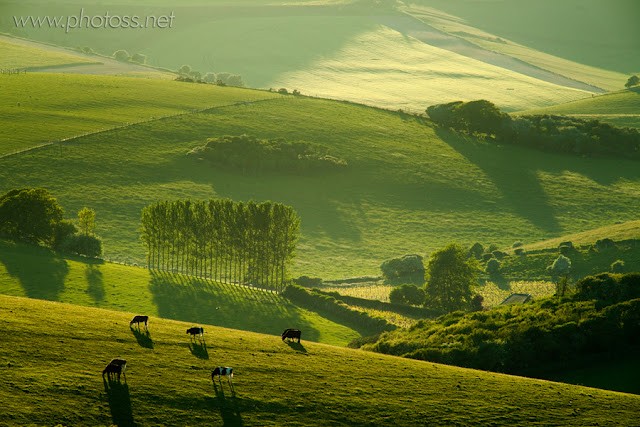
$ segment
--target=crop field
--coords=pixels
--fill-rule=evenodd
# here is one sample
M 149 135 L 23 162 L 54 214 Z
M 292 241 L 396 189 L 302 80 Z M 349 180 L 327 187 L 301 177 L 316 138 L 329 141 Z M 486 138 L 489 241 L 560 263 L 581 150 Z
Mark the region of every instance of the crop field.
M 62 302 L 83 306 L 98 307 L 114 310 L 140 313 L 188 322 L 201 323 L 270 334 L 278 334 L 288 327 L 297 327 L 305 330 L 305 339 L 342 346 L 359 336 L 356 331 L 321 317 L 313 312 L 298 308 L 274 293 L 254 288 L 219 283 L 183 275 L 153 272 L 142 268 L 92 260 L 64 258 L 44 249 L 0 241 L 0 294 Z
M 143 264 L 145 259 L 138 232 L 141 208 L 162 199 L 228 197 L 237 200 L 272 200 L 293 206 L 302 218 L 302 234 L 293 271 L 294 276 L 305 274 L 327 279 L 379 274 L 379 265 L 386 259 L 409 253 L 427 254 L 453 241 L 468 245 L 478 241 L 506 246 L 515 241 L 539 241 L 616 222 L 638 219 L 634 207 L 639 199 L 640 177 L 636 162 L 614 159 L 587 159 L 482 143 L 434 128 L 422 118 L 345 103 L 301 97 L 281 96 L 266 92 L 165 82 L 148 82 L 152 87 L 182 90 L 183 102 L 192 105 L 191 91 L 203 90 L 200 100 L 220 106 L 201 112 L 132 125 L 1 159 L 0 191 L 29 186 L 43 186 L 56 195 L 70 218 L 85 205 L 97 211 L 97 232 L 104 240 L 106 257 L 121 262 Z M 287 140 L 312 142 L 327 148 L 332 155 L 345 159 L 349 165 L 344 171 L 315 175 L 266 174 L 260 177 L 216 169 L 185 154 L 211 137 L 245 133 L 261 138 L 283 138 Z M 30 79 L 68 79 L 98 90 L 118 85 L 116 78 L 92 76 L 25 76 Z M 1 128 L 8 138 L 7 126 L 21 126 L 29 144 L 35 144 L 29 124 L 47 116 L 38 109 L 15 120 L 4 119 Z M 59 112 L 69 120 L 51 119 L 60 125 L 77 127 L 77 113 Z M 56 97 L 42 90 L 40 104 L 55 109 Z M 158 107 L 170 110 L 181 97 L 177 96 Z M 88 101 L 78 92 L 72 95 L 80 105 Z M 123 111 L 134 115 L 141 107 L 130 106 Z M 148 81 L 131 79 L 124 82 L 135 86 Z
M 445 366 L 307 342 L 286 344 L 278 336 L 231 330 L 205 325 L 204 343 L 190 342 L 184 331 L 192 324 L 151 317 L 148 334 L 128 327 L 132 314 L 0 295 L 1 330 L 0 365 L 0 424 L 17 425 L 180 425 L 184 423 L 204 425 L 381 425 L 416 426 L 427 420 L 434 425 L 472 425 L 492 423 L 497 426 L 553 425 L 633 425 L 640 407 L 639 396 Z M 114 356 L 127 359 L 126 379 L 107 381 L 101 378 L 101 370 Z M 234 368 L 233 392 L 225 379 L 213 385 L 210 374 L 214 366 L 230 366 Z

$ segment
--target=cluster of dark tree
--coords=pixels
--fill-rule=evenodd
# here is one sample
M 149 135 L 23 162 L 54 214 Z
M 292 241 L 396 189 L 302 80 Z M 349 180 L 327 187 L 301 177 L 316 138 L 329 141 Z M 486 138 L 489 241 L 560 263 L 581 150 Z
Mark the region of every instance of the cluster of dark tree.
M 78 213 L 80 232 L 72 221 L 64 219 L 64 211 L 57 201 L 46 189 L 38 188 L 13 189 L 0 197 L 0 236 L 9 239 L 49 247 L 63 252 L 94 257 L 101 255 L 102 251 L 102 244 L 100 239 L 93 234 L 95 222 L 95 213 L 92 209 L 84 208 Z
M 178 70 L 178 77 L 175 79 L 179 81 L 189 82 L 215 84 L 221 86 L 245 87 L 245 83 L 240 75 L 234 74 L 227 72 L 221 72 L 217 73 L 213 72 L 209 72 L 202 74 L 201 72 L 194 70 L 188 65 L 183 65 Z
M 390 324 L 384 319 L 370 316 L 366 313 L 361 311 L 351 309 L 347 304 L 331 295 L 326 294 L 313 289 L 308 289 L 295 285 L 288 285 L 281 294 L 297 305 L 317 312 L 330 318 L 344 323 L 355 328 L 365 335 L 374 335 L 383 331 L 387 331 L 395 329 L 394 325 Z
M 612 156 L 639 159 L 640 155 L 640 131 L 632 128 L 621 128 L 593 119 L 587 120 L 575 117 L 552 115 L 535 115 L 511 117 L 486 99 L 467 102 L 460 101 L 430 106 L 425 111 L 436 124 L 469 134 L 484 135 L 498 142 L 563 153 L 593 156 Z
M 206 201 L 179 200 L 158 202 L 144 208 L 142 212 L 142 239 L 147 249 L 147 263 L 150 269 L 175 272 L 210 278 L 219 281 L 246 284 L 281 291 L 288 279 L 288 268 L 293 256 L 299 233 L 300 220 L 293 208 L 279 203 L 267 202 L 260 203 L 250 202 L 245 203 L 224 199 L 214 199 Z
M 141 64 L 145 64 L 147 58 L 145 54 L 137 53 L 130 55 L 128 51 L 120 49 L 114 52 L 113 56 L 117 61 L 124 62 L 133 62 Z M 93 53 L 92 49 L 87 47 L 83 47 L 82 50 L 85 53 Z
M 205 159 L 215 165 L 223 168 L 242 171 L 242 173 L 255 173 L 273 172 L 300 173 L 310 171 L 319 171 L 340 169 L 347 166 L 347 161 L 328 155 L 327 150 L 320 146 L 313 144 L 301 142 L 289 142 L 282 139 L 268 140 L 246 135 L 239 136 L 226 136 L 208 139 L 204 146 L 194 148 L 189 154 Z
M 554 297 L 523 305 L 511 305 L 473 313 L 453 312 L 434 320 L 422 320 L 409 329 L 382 334 L 376 343 L 364 347 L 374 351 L 452 365 L 516 374 L 539 375 L 551 369 L 564 369 L 586 357 L 625 351 L 640 345 L 640 272 L 621 275 L 605 273 L 595 276 L 586 277 L 577 283 L 575 293 L 565 298 Z
M 423 257 L 417 254 L 409 254 L 398 258 L 394 258 L 384 261 L 380 267 L 384 278 L 389 282 L 417 283 L 421 284 L 424 283 L 425 268 L 423 262 Z
M 626 89 L 627 88 L 630 88 L 635 86 L 640 85 L 640 77 L 639 77 L 636 75 L 632 75 L 627 81 L 625 84 Z

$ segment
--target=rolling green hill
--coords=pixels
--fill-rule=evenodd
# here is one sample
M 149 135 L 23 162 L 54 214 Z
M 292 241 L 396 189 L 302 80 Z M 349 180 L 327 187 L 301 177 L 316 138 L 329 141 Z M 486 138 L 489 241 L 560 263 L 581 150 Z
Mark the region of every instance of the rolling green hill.
M 80 8 L 75 1 L 50 3 L 40 0 L 27 3 L 9 0 L 2 3 L 6 16 L 0 18 L 0 29 L 22 37 L 73 47 L 89 47 L 106 56 L 120 49 L 146 55 L 149 64 L 175 70 L 186 64 L 200 72 L 230 72 L 241 75 L 250 87 L 297 89 L 308 95 L 347 100 L 394 109 L 423 111 L 426 106 L 458 99 L 488 98 L 509 111 L 546 106 L 583 98 L 603 87 L 612 87 L 611 80 L 622 80 L 622 76 L 605 70 L 593 69 L 583 72 L 595 78 L 585 82 L 563 71 L 581 69 L 581 65 L 559 59 L 533 65 L 521 60 L 514 62 L 509 51 L 496 62 L 487 59 L 494 53 L 477 44 L 469 44 L 473 48 L 460 51 L 453 48 L 461 39 L 456 35 L 443 32 L 406 14 L 391 2 L 355 1 L 335 1 L 280 3 L 260 1 L 237 4 L 225 1 L 205 2 L 193 0 L 176 5 L 164 1 L 139 3 L 112 1 L 83 5 L 83 16 L 101 18 L 108 10 L 111 15 L 147 17 L 174 14 L 176 23 L 170 28 L 123 29 L 119 28 L 51 28 L 47 25 L 17 25 L 15 20 L 30 17 L 79 18 Z M 536 50 L 534 56 L 544 55 Z
M 154 272 L 145 269 L 83 258 L 63 257 L 46 249 L 0 241 L 0 294 L 34 298 L 86 306 L 128 311 L 190 322 L 210 324 L 229 328 L 273 334 L 278 333 L 289 327 L 297 327 L 305 330 L 305 339 L 342 346 L 361 335 L 356 330 L 322 317 L 314 312 L 302 309 L 274 293 L 254 288 L 219 283 L 184 275 Z
M 0 69 L 22 69 L 36 66 L 40 67 L 47 66 L 55 66 L 75 64 L 84 64 L 94 62 L 83 56 L 74 54 L 70 52 L 55 51 L 51 49 L 43 49 L 35 47 L 22 43 L 16 39 L 4 38 L 0 37 L 0 52 L 2 52 L 0 59 Z
M 505 246 L 519 240 L 536 241 L 591 229 L 618 221 L 637 220 L 636 206 L 639 199 L 640 174 L 636 161 L 579 158 L 485 143 L 433 128 L 428 121 L 409 115 L 340 102 L 291 96 L 283 97 L 264 92 L 172 82 L 150 82 L 158 88 L 167 85 L 189 103 L 194 90 L 220 106 L 208 110 L 151 121 L 91 135 L 1 159 L 0 191 L 29 186 L 45 186 L 57 197 L 71 218 L 84 205 L 97 211 L 97 232 L 104 240 L 106 257 L 123 262 L 143 264 L 145 258 L 138 234 L 141 208 L 161 199 L 227 197 L 237 200 L 272 200 L 293 206 L 302 218 L 302 233 L 293 274 L 319 276 L 325 279 L 378 274 L 381 261 L 405 253 L 427 253 L 454 241 L 469 245 L 475 241 L 490 242 Z M 328 149 L 329 154 L 346 160 L 350 166 L 343 171 L 310 175 L 266 174 L 261 176 L 218 170 L 185 154 L 195 147 L 203 145 L 207 138 L 245 133 L 261 139 L 283 138 L 289 141 L 311 142 Z M 51 120 L 59 126 L 75 129 L 81 107 L 95 98 L 82 95 L 91 90 L 124 85 L 121 94 L 139 81 L 95 76 L 26 75 L 21 98 L 38 94 L 38 110 L 24 113 L 18 121 L 3 119 L 1 128 L 16 122 L 28 139 L 48 128 L 29 126 L 43 119 L 65 99 L 34 89 L 61 78 L 70 86 L 76 81 L 84 85 L 64 96 L 79 105 L 79 112 L 57 112 Z M 85 109 L 99 119 L 110 111 L 119 111 L 121 103 L 104 99 L 108 110 Z M 145 106 L 142 102 L 123 109 L 129 114 L 142 116 Z M 172 99 L 162 98 L 169 107 L 175 105 Z
M 619 91 L 571 102 L 544 108 L 524 111 L 515 114 L 548 114 L 567 115 L 588 118 L 592 118 L 618 126 L 624 126 L 640 128 L 640 88 L 633 88 L 627 90 Z
M 0 424 L 13 425 L 229 425 L 399 425 L 494 425 L 498 426 L 553 425 L 634 425 L 640 406 L 639 396 L 433 364 L 307 342 L 286 344 L 276 335 L 261 335 L 205 325 L 205 345 L 191 345 L 184 331 L 192 324 L 151 317 L 148 334 L 132 332 L 127 326 L 132 314 L 0 295 L 0 321 L 3 344 L 0 348 Z M 127 359 L 126 382 L 104 383 L 99 373 L 114 356 Z M 211 369 L 220 365 L 234 367 L 234 395 L 225 381 L 213 388 L 210 377 Z

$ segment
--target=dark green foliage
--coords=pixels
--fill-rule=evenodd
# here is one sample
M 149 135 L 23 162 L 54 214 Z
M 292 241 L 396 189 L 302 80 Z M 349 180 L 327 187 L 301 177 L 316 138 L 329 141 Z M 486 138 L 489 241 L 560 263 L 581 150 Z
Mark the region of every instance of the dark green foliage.
M 96 235 L 76 234 L 66 237 L 59 246 L 58 249 L 63 252 L 72 254 L 83 255 L 89 257 L 99 257 L 102 253 L 102 242 Z
M 408 317 L 424 319 L 427 318 L 434 318 L 444 313 L 439 310 L 435 310 L 423 307 L 410 305 L 390 303 L 381 301 L 345 295 L 343 295 L 337 292 L 326 292 L 318 289 L 314 289 L 313 292 L 332 296 L 337 299 L 344 302 L 349 305 L 359 307 L 382 311 L 392 312 L 400 314 Z
M 611 272 L 616 273 L 620 273 L 624 272 L 625 268 L 625 264 L 623 260 L 617 260 L 612 263 L 610 268 Z
M 500 269 L 500 262 L 498 259 L 492 258 L 487 263 L 485 271 L 489 274 L 492 275 L 498 273 Z
M 371 317 L 367 313 L 350 309 L 345 303 L 335 298 L 334 296 L 311 289 L 307 289 L 294 285 L 288 285 L 281 294 L 297 305 L 315 311 L 324 316 L 341 322 L 357 330 L 364 335 L 373 335 L 381 332 L 395 329 L 395 326 L 388 323 L 384 319 Z
M 146 55 L 140 53 L 136 53 L 131 57 L 131 61 L 134 62 L 141 64 L 145 64 L 147 59 Z
M 616 352 L 640 344 L 640 274 L 618 275 L 603 274 L 580 281 L 578 285 L 579 293 L 571 298 L 542 300 L 525 305 L 501 306 L 491 310 L 465 314 L 461 312 L 451 313 L 434 320 L 422 320 L 408 330 L 400 330 L 383 334 L 374 345 L 365 345 L 366 349 L 402 356 L 461 366 L 525 375 L 543 375 L 554 369 L 565 369 L 581 359 L 605 351 Z M 593 300 L 581 301 L 576 296 L 586 296 L 587 292 L 591 296 L 608 296 L 610 304 L 605 306 Z
M 610 304 L 635 298 L 640 298 L 640 273 L 630 273 L 622 275 L 606 273 L 602 273 L 594 276 L 589 276 L 584 278 L 576 283 L 576 291 L 574 298 L 578 300 L 596 300 L 601 303 L 606 304 Z
M 322 285 L 322 278 L 316 277 L 311 277 L 304 275 L 294 279 L 295 284 L 305 287 L 313 287 Z
M 567 257 L 563 255 L 559 255 L 549 267 L 551 273 L 555 276 L 565 276 L 569 274 L 571 270 L 571 260 Z
M 482 244 L 481 244 L 477 242 L 470 247 L 469 251 L 469 255 L 474 257 L 477 259 L 481 259 L 482 256 L 484 252 L 484 248 Z
M 14 189 L 0 197 L 0 235 L 16 240 L 52 246 L 61 241 L 71 229 L 69 225 L 63 222 L 63 210 L 56 200 L 47 190 L 41 188 Z
M 640 84 L 640 78 L 636 75 L 634 75 L 630 77 L 629 78 L 625 84 L 626 89 L 627 88 L 630 88 L 639 84 Z
M 425 270 L 422 256 L 415 254 L 409 254 L 401 257 L 384 261 L 380 267 L 383 275 L 388 281 L 403 281 L 411 283 L 424 283 L 424 278 Z
M 299 233 L 300 220 L 297 214 L 291 207 L 276 203 L 233 202 L 227 199 L 215 199 L 207 201 L 178 200 L 173 202 L 163 201 L 148 206 L 142 210 L 142 238 L 147 250 L 147 265 L 152 269 L 184 273 L 201 277 L 207 277 L 221 282 L 228 281 L 281 290 L 288 279 L 288 269 L 293 257 Z
M 512 246 L 513 249 L 518 248 L 523 246 L 523 242 L 519 241 L 517 241 L 513 243 Z
M 615 243 L 612 239 L 608 238 L 604 238 L 596 241 L 595 246 L 595 248 L 599 251 L 607 250 L 608 249 L 615 248 L 616 244 Z
M 555 115 L 542 115 L 520 116 L 512 119 L 488 101 L 480 100 L 465 103 L 461 101 L 431 106 L 426 111 L 436 124 L 471 134 L 483 134 L 492 136 L 499 142 L 570 154 L 601 156 L 611 156 L 640 159 L 640 131 L 632 128 L 619 128 L 597 120 Z
M 517 255 L 525 255 L 526 253 L 524 249 L 525 248 L 517 248 L 514 250 L 514 254 Z
M 485 308 L 483 306 L 484 298 L 482 295 L 478 294 L 474 295 L 474 296 L 471 301 L 471 311 L 481 311 Z
M 477 279 L 479 271 L 479 267 L 476 260 L 467 256 L 468 251 L 461 246 L 456 244 L 450 245 L 432 254 L 427 267 L 426 276 L 427 281 L 426 288 L 426 305 L 432 308 L 444 310 L 448 312 L 468 308 L 472 297 L 471 287 L 477 284 Z
M 327 150 L 319 145 L 301 142 L 288 142 L 283 139 L 267 140 L 262 140 L 246 135 L 226 136 L 208 139 L 206 144 L 201 147 L 194 148 L 189 154 L 204 158 L 216 166 L 244 173 L 251 173 L 256 174 L 268 172 L 300 173 L 310 171 L 338 170 L 347 166 L 347 161 L 328 155 Z
M 409 285 L 405 284 L 400 286 L 393 289 L 390 293 L 389 298 L 390 302 L 395 304 L 416 305 L 420 305 L 424 304 L 425 298 L 425 294 L 424 290 L 414 285 Z

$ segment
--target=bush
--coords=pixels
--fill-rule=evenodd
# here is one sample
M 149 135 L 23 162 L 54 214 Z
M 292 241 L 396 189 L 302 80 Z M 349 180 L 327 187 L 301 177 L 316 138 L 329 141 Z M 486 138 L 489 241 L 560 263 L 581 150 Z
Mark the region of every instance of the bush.
M 513 249 L 518 248 L 523 246 L 523 242 L 519 241 L 517 241 L 513 243 L 512 246 Z
M 297 285 L 305 287 L 314 287 L 322 285 L 322 279 L 318 277 L 311 277 L 304 275 L 296 279 L 294 279 L 294 281 Z
M 495 258 L 499 259 L 503 259 L 503 258 L 508 256 L 508 253 L 498 250 L 494 250 L 492 253 Z
M 514 250 L 515 255 L 517 255 L 521 256 L 526 254 L 525 250 L 524 249 L 519 247 Z
M 482 256 L 484 252 L 484 248 L 482 244 L 481 244 L 477 242 L 470 247 L 469 251 L 469 255 L 474 257 L 477 259 L 481 259 Z
M 625 264 L 623 260 L 617 260 L 611 264 L 610 268 L 611 272 L 616 273 L 622 273 L 624 270 Z
M 425 270 L 422 256 L 415 254 L 410 254 L 399 258 L 394 258 L 383 262 L 380 267 L 385 278 L 392 281 L 399 280 L 405 280 L 411 282 L 423 284 L 424 280 L 424 276 Z
M 287 94 L 289 93 L 287 89 L 285 88 L 281 88 L 277 90 L 277 93 L 282 94 Z
M 549 265 L 549 269 L 553 275 L 560 276 L 566 275 L 570 273 L 571 267 L 571 260 L 567 257 L 563 255 L 559 255 L 554 261 L 550 267 Z
M 476 294 L 472 299 L 470 304 L 471 308 L 471 311 L 481 311 L 484 309 L 483 305 L 484 299 L 482 295 L 478 294 Z
M 141 64 L 145 64 L 147 59 L 146 55 L 139 53 L 137 53 L 133 55 L 130 60 L 133 62 L 135 62 Z
M 595 246 L 595 248 L 599 251 L 615 248 L 615 243 L 612 239 L 608 238 L 603 238 L 605 239 L 600 239 L 596 241 Z
M 113 57 L 118 61 L 124 62 L 128 62 L 131 58 L 130 54 L 125 50 L 118 50 L 114 52 Z
M 425 293 L 423 289 L 418 287 L 414 285 L 409 285 L 405 284 L 393 289 L 390 293 L 389 298 L 391 303 L 397 304 L 412 305 L 423 305 L 425 298 Z
M 499 272 L 501 265 L 499 260 L 494 258 L 492 258 L 487 262 L 486 269 L 485 271 L 489 274 L 493 275 Z
M 63 252 L 91 257 L 99 257 L 102 253 L 102 242 L 98 237 L 91 235 L 75 234 L 67 237 L 60 245 L 59 249 Z

